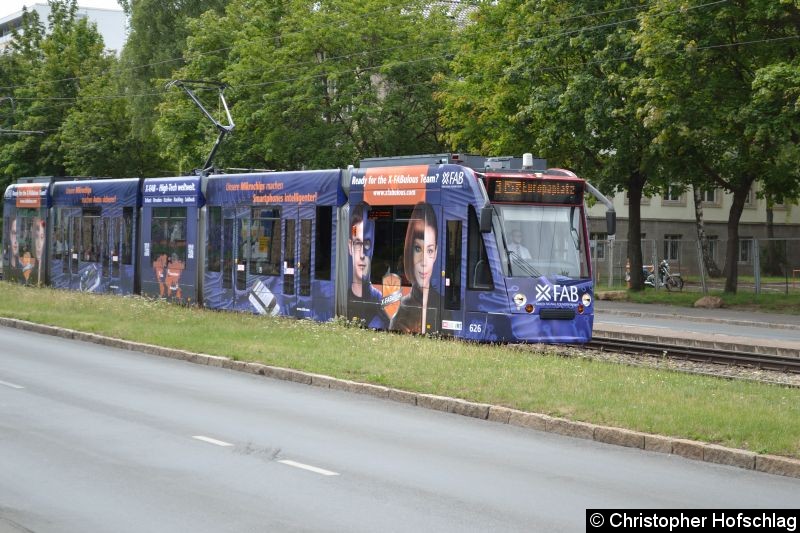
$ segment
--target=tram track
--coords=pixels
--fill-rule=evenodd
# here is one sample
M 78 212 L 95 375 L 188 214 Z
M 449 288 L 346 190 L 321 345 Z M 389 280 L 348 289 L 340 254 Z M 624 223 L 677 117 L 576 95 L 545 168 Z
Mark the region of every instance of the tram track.
M 654 357 L 664 357 L 701 363 L 711 363 L 730 366 L 734 365 L 790 374 L 800 374 L 800 358 L 733 350 L 729 350 L 707 347 L 684 346 L 651 341 L 646 341 L 623 339 L 595 336 L 590 343 L 583 346 L 587 349 L 635 355 L 648 355 Z

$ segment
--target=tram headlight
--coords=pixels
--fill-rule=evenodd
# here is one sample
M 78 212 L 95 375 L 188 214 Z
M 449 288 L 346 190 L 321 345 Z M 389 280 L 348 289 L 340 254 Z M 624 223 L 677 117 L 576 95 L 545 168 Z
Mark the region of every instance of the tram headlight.
M 523 307 L 527 302 L 527 299 L 525 295 L 521 293 L 516 293 L 513 297 L 514 304 L 519 308 Z
M 592 302 L 592 298 L 590 294 L 589 293 L 585 293 L 582 297 L 582 303 L 584 307 L 586 307 L 590 306 Z

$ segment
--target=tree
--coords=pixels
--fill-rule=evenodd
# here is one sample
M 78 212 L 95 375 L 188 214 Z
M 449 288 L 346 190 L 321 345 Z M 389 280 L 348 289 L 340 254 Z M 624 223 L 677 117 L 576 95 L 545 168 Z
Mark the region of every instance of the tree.
M 0 167 L 6 175 L 48 175 L 63 176 L 66 172 L 61 141 L 61 126 L 79 94 L 82 84 L 109 67 L 111 61 L 104 53 L 103 41 L 95 26 L 77 15 L 76 0 L 51 0 L 47 32 L 45 33 L 34 17 L 26 17 L 24 33 L 15 36 L 12 53 L 25 76 L 23 82 L 13 87 L 13 96 L 18 105 L 14 118 L 15 130 L 42 131 L 43 135 L 20 136 L 0 149 Z
M 530 0 L 526 1 L 481 2 L 472 24 L 462 32 L 463 40 L 453 62 L 453 77 L 444 82 L 440 94 L 444 107 L 442 119 L 448 130 L 446 137 L 454 149 L 498 153 L 517 153 L 532 150 L 559 166 L 569 167 L 598 185 L 604 191 L 627 190 L 629 194 L 628 254 L 631 261 L 632 288 L 643 289 L 640 202 L 648 184 L 660 185 L 652 150 L 653 136 L 640 119 L 644 102 L 637 85 L 643 67 L 636 58 L 637 10 L 644 6 L 644 2 Z
M 46 32 L 36 11 L 29 12 L 23 7 L 22 26 L 13 31 L 10 47 L 2 56 L 3 69 L 0 73 L 3 80 L 3 96 L 6 100 L 2 108 L 3 116 L 3 124 L 6 129 L 23 130 L 21 126 L 25 121 L 26 112 L 29 107 L 26 101 L 17 100 L 24 95 L 23 91 L 33 79 L 35 71 L 40 68 L 44 56 L 40 46 Z M 16 177 L 35 174 L 36 158 L 33 149 L 37 144 L 30 139 L 30 135 L 1 135 L 0 140 L 0 175 L 2 175 L 4 187 Z
M 737 292 L 739 221 L 748 195 L 756 182 L 761 182 L 770 191 L 777 182 L 796 190 L 797 175 L 796 168 L 782 175 L 777 170 L 796 157 L 797 142 L 790 148 L 785 141 L 797 128 L 796 124 L 784 132 L 777 132 L 771 123 L 777 120 L 783 122 L 777 111 L 786 93 L 774 98 L 759 96 L 759 80 L 769 79 L 774 65 L 797 57 L 800 47 L 796 38 L 799 17 L 797 3 L 787 2 L 734 0 L 701 4 L 692 1 L 688 7 L 683 0 L 662 0 L 653 4 L 642 18 L 641 32 L 637 39 L 641 46 L 640 57 L 652 71 L 652 76 L 641 80 L 641 87 L 647 97 L 646 121 L 663 147 L 662 160 L 669 175 L 683 177 L 693 174 L 702 178 L 702 185 L 721 187 L 734 194 L 727 225 L 728 241 L 726 260 L 726 292 Z
M 419 2 L 399 2 L 395 0 L 372 0 L 362 3 L 259 0 L 255 1 L 232 0 L 224 17 L 201 16 L 194 24 L 186 65 L 175 77 L 213 79 L 231 84 L 226 94 L 231 104 L 236 128 L 220 154 L 220 161 L 236 166 L 290 169 L 347 165 L 365 156 L 399 155 L 440 150 L 437 107 L 432 97 L 432 77 L 447 70 L 448 39 L 456 27 L 445 13 Z M 170 94 L 158 126 L 160 138 L 176 153 L 189 154 L 196 167 L 202 153 L 207 153 L 215 135 L 208 122 L 178 93 Z M 226 50 L 217 50 L 224 35 Z
M 128 103 L 125 97 L 119 63 L 110 56 L 111 65 L 106 71 L 92 78 L 81 90 L 76 104 L 69 112 L 61 128 L 61 147 L 67 172 L 74 175 L 126 177 L 152 176 L 159 172 L 159 161 L 148 156 L 156 150 L 153 136 L 143 140 L 132 134 Z
M 147 151 L 146 159 L 151 162 L 148 166 L 159 169 L 162 174 L 178 172 L 178 165 L 174 162 L 175 154 L 166 154 L 159 145 L 154 131 L 155 123 L 159 116 L 159 108 L 164 95 L 164 84 L 174 77 L 173 73 L 181 68 L 187 39 L 191 34 L 190 21 L 208 11 L 220 16 L 228 0 L 138 0 L 131 2 L 125 0 L 121 4 L 130 17 L 130 33 L 121 57 L 123 82 L 129 107 L 128 114 L 131 124 L 132 142 Z

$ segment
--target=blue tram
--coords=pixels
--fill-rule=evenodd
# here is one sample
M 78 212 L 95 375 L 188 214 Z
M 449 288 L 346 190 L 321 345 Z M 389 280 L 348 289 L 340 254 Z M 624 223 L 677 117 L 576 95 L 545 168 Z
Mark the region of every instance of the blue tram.
M 336 214 L 345 201 L 341 186 L 342 170 L 318 170 L 312 171 L 260 173 L 208 176 L 205 182 L 205 219 L 202 225 L 205 238 L 205 268 L 202 281 L 203 304 L 209 308 L 247 311 L 261 314 L 290 316 L 326 321 L 334 317 Z
M 140 291 L 143 296 L 167 299 L 178 303 L 193 304 L 200 302 L 200 286 L 199 277 L 203 269 L 201 244 L 202 231 L 200 225 L 201 215 L 204 204 L 201 180 L 198 176 L 160 178 L 146 179 L 142 187 L 141 224 L 141 247 L 139 253 L 140 270 L 137 277 L 140 281 Z
M 361 168 L 119 180 L 78 180 L 48 184 L 14 184 L 5 192 L 4 266 L 10 279 L 29 284 L 45 283 L 66 289 L 141 295 L 213 308 L 326 321 L 338 315 L 381 330 L 449 336 L 485 342 L 541 342 L 582 343 L 591 340 L 594 304 L 584 193 L 590 185 L 568 171 L 497 168 L 484 159 L 464 161 L 422 155 L 416 158 L 366 160 Z
M 47 178 L 34 181 L 27 179 L 9 186 L 4 193 L 3 228 L 3 271 L 4 279 L 26 285 L 37 285 L 44 284 L 46 277 L 46 251 L 47 217 L 50 204 L 49 186 L 51 181 Z
M 136 292 L 136 257 L 137 215 L 140 202 L 140 179 L 109 179 L 58 181 L 52 184 L 48 258 L 48 284 L 56 288 L 102 293 L 123 294 L 132 294 Z

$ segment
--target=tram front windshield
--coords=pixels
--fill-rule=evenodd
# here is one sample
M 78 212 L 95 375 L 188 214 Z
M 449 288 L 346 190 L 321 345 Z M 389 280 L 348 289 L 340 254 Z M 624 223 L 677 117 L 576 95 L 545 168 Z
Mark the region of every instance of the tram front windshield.
M 576 206 L 503 205 L 494 204 L 498 217 L 495 221 L 495 231 L 503 234 L 499 242 L 505 272 L 506 276 L 563 276 L 571 278 L 580 278 L 589 277 L 589 272 L 582 219 L 582 209 Z

